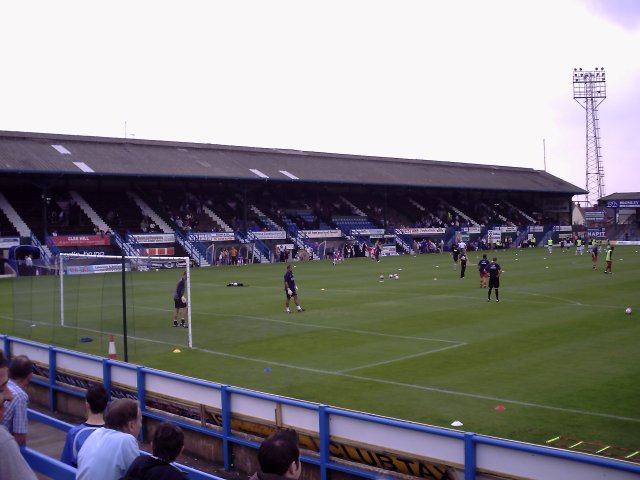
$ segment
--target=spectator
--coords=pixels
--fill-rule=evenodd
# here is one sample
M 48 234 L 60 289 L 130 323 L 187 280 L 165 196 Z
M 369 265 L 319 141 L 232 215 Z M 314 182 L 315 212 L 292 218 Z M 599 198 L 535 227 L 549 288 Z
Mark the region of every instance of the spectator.
M 5 405 L 5 411 L 4 418 L 2 423 L 15 438 L 18 445 L 22 446 L 26 445 L 28 429 L 28 421 L 27 414 L 29 399 L 25 390 L 32 378 L 32 362 L 26 355 L 18 355 L 12 359 L 9 369 L 9 380 L 8 387 L 11 392 L 13 399 Z
M 104 423 L 104 414 L 108 401 L 108 394 L 102 385 L 94 385 L 88 388 L 85 399 L 85 408 L 87 416 L 87 421 L 75 427 L 68 431 L 65 443 L 61 457 L 61 461 L 77 468 L 78 456 L 78 452 L 88 437 L 97 429 L 103 427 Z
M 263 441 L 258 451 L 258 459 L 261 471 L 254 474 L 249 480 L 274 480 L 278 478 L 283 478 L 296 480 L 300 477 L 301 471 L 300 452 L 298 446 L 298 436 L 296 431 L 291 429 L 279 430 L 272 434 Z
M 34 264 L 33 263 L 33 259 L 31 254 L 27 254 L 25 258 L 25 264 L 27 269 L 27 273 L 28 275 L 32 275 L 33 273 L 33 268 Z
M 7 430 L 4 425 L 0 424 L 0 478 L 4 480 L 36 480 L 36 476 L 30 468 L 21 453 L 15 440 Z M 9 371 L 8 371 L 6 358 L 3 351 L 0 349 L 0 422 L 2 422 L 4 414 L 4 404 L 13 400 L 12 393 L 8 386 Z
M 187 478 L 187 475 L 172 464 L 182 451 L 184 444 L 184 434 L 180 427 L 169 422 L 161 422 L 156 428 L 151 441 L 153 456 L 146 455 L 142 455 L 137 458 L 129 468 L 122 480 L 182 480 Z
M 77 480 L 117 480 L 121 478 L 139 455 L 139 450 L 136 438 L 140 431 L 142 423 L 142 416 L 137 401 L 125 398 L 113 401 L 106 410 L 104 427 L 93 432 L 84 443 L 78 455 Z

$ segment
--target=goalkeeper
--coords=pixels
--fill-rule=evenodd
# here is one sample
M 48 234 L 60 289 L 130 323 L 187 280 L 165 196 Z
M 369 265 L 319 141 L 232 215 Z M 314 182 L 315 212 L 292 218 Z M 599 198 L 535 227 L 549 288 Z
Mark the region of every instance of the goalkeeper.
M 176 286 L 173 298 L 174 300 L 175 310 L 173 318 L 173 327 L 178 327 L 178 315 L 180 310 L 184 309 L 182 314 L 180 326 L 186 328 L 188 328 L 184 317 L 187 315 L 188 309 L 187 300 L 185 296 L 185 292 L 187 277 L 187 272 L 185 271 L 182 275 Z
M 297 307 L 297 311 L 300 312 L 305 311 L 300 305 L 298 301 L 298 289 L 295 283 L 294 277 L 291 265 L 287 265 L 287 270 L 284 276 L 284 285 L 286 297 L 286 313 L 291 313 L 289 306 L 290 300 L 292 297 Z

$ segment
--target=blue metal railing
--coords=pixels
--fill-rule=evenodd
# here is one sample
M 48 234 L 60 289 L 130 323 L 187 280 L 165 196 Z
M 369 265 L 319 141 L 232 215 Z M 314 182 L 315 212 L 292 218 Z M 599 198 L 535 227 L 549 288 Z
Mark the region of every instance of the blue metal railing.
M 56 354 L 63 354 L 101 365 L 103 374 L 103 383 L 107 391 L 111 391 L 111 370 L 116 367 L 134 372 L 137 384 L 133 386 L 145 418 L 176 421 L 176 417 L 157 410 L 149 411 L 145 404 L 147 378 L 162 377 L 181 383 L 194 385 L 217 391 L 221 399 L 222 428 L 215 429 L 186 422 L 177 421 L 183 428 L 199 432 L 222 440 L 225 469 L 230 469 L 232 457 L 232 445 L 237 444 L 257 448 L 258 444 L 242 436 L 236 436 L 230 428 L 232 415 L 231 395 L 275 402 L 284 406 L 291 406 L 317 413 L 319 444 L 319 457 L 303 456 L 303 461 L 320 467 L 321 480 L 327 480 L 331 471 L 347 472 L 362 478 L 379 478 L 379 472 L 359 468 L 357 464 L 346 464 L 332 456 L 330 450 L 332 419 L 343 417 L 372 425 L 376 428 L 392 427 L 401 431 L 414 432 L 452 439 L 459 441 L 464 454 L 464 480 L 476 480 L 477 446 L 490 446 L 505 450 L 504 454 L 515 451 L 537 456 L 595 466 L 606 469 L 613 476 L 613 472 L 628 472 L 640 476 L 640 464 L 529 444 L 493 438 L 469 432 L 463 432 L 371 415 L 312 403 L 176 375 L 166 372 L 39 344 L 26 340 L 0 335 L 5 352 L 13 352 L 12 344 L 26 345 L 31 349 L 40 349 L 49 354 L 49 378 L 45 381 L 35 377 L 32 382 L 50 390 L 50 399 L 54 399 L 56 391 L 83 398 L 83 392 L 57 383 Z M 53 412 L 55 407 L 51 402 L 50 408 Z M 39 354 L 41 362 L 44 355 Z
M 125 241 L 116 232 L 112 232 L 111 237 L 111 243 L 119 248 L 123 252 L 128 256 L 138 256 L 137 252 Z
M 51 241 L 50 242 L 50 238 L 54 238 L 52 236 L 47 233 L 49 232 L 45 232 L 44 237 L 45 243 L 51 252 L 53 256 L 57 256 L 61 253 L 59 249 L 53 240 Z
M 177 241 L 183 248 L 188 255 L 193 258 L 197 265 L 201 265 L 206 257 L 206 251 L 202 251 L 196 246 L 197 242 L 191 242 L 187 236 L 182 229 L 176 228 L 175 232 Z
M 265 259 L 270 262 L 272 261 L 270 248 L 252 232 L 248 231 L 244 237 L 247 240 L 255 244 L 256 248 Z M 243 237 L 242 233 L 239 229 L 236 233 L 236 237 Z
M 137 241 L 134 234 L 127 230 L 125 237 L 125 241 L 136 251 L 138 256 L 145 256 L 145 248 L 141 243 Z
M 41 258 L 44 262 L 48 263 L 49 261 L 49 257 L 46 251 L 43 247 L 42 245 L 35 235 L 34 235 L 32 231 L 30 235 L 31 244 L 36 247 L 40 250 Z

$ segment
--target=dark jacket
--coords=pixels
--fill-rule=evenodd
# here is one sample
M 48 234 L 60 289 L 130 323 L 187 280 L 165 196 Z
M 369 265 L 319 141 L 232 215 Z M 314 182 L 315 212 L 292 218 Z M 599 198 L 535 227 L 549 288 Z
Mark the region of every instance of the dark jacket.
M 164 461 L 152 456 L 146 455 L 140 455 L 131 465 L 124 476 L 119 480 L 184 480 L 188 478 L 185 472 L 183 472 L 176 467 Z
M 249 480 L 290 480 L 286 477 L 279 475 L 273 474 L 260 472 L 256 472 L 251 476 Z

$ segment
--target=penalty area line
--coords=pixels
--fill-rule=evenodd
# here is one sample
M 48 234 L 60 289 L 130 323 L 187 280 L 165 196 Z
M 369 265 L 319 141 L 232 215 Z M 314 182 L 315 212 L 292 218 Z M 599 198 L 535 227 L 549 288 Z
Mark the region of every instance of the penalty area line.
M 212 316 L 264 321 L 299 327 L 306 327 L 315 329 L 339 331 L 343 332 L 382 337 L 409 340 L 428 341 L 455 344 L 456 347 L 462 342 L 453 340 L 443 339 L 391 334 L 371 331 L 362 330 L 331 326 L 308 323 L 302 323 L 265 317 L 245 315 L 229 314 L 224 314 L 212 312 L 198 312 L 198 315 Z M 139 306 L 137 308 L 162 311 L 171 311 L 169 310 L 155 307 Z
M 614 415 L 538 404 L 534 403 L 456 391 L 451 390 L 412 384 L 344 373 L 311 368 L 243 356 L 194 347 L 192 349 L 200 352 L 247 361 L 255 363 L 275 365 L 308 372 L 339 377 L 385 385 L 389 385 L 437 393 L 448 395 L 494 401 L 528 407 L 587 416 L 640 423 L 640 418 L 625 417 Z M 176 342 L 171 342 L 128 336 L 128 338 L 158 344 L 176 346 Z M 63 327 L 97 333 L 104 333 L 97 330 L 79 327 Z M 120 337 L 123 335 L 113 334 Z
M 390 364 L 398 362 L 405 360 L 419 357 L 460 347 L 467 345 L 468 344 L 464 342 L 457 344 L 417 353 L 385 361 L 378 362 L 336 371 L 336 373 L 341 374 L 358 370 Z
M 256 363 L 275 365 L 293 369 L 326 375 L 341 377 L 351 379 L 385 385 L 389 385 L 431 392 L 455 396 L 494 401 L 503 403 L 566 413 L 624 421 L 628 421 L 636 423 L 640 423 L 640 418 L 626 417 L 608 414 L 538 404 L 534 403 L 483 395 L 425 386 L 350 374 L 339 371 L 330 371 L 299 366 L 276 362 L 267 361 L 238 355 L 223 353 L 205 349 L 194 347 L 194 349 L 206 353 L 244 360 Z

